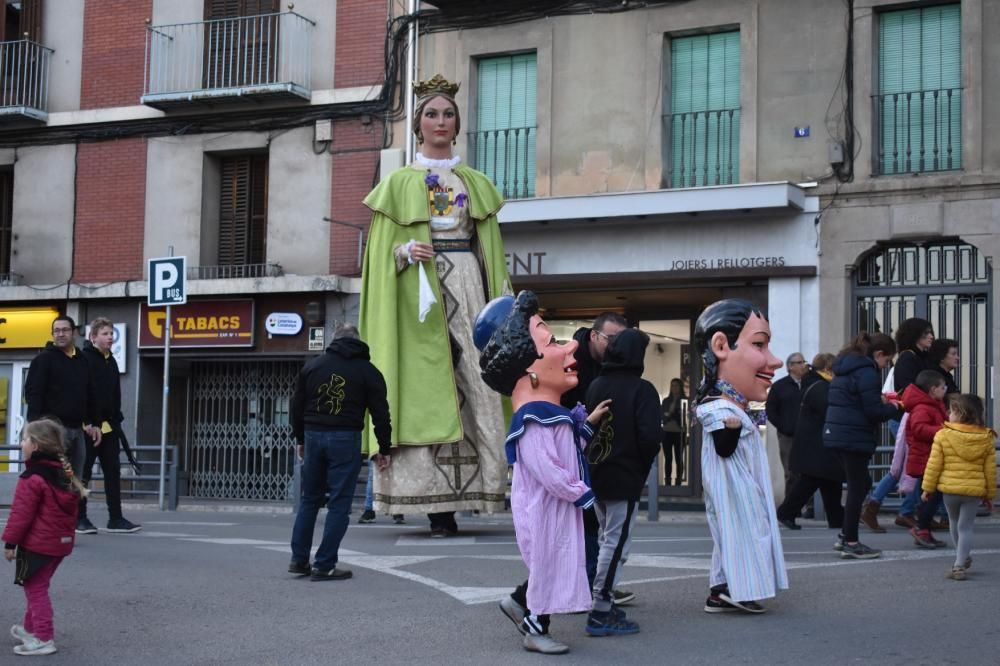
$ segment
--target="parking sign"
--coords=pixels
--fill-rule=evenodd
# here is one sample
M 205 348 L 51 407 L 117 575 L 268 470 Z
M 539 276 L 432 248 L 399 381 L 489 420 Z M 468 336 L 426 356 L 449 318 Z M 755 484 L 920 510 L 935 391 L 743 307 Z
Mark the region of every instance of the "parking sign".
M 181 305 L 186 303 L 186 257 L 168 257 L 149 260 L 149 288 L 147 304 L 150 306 Z

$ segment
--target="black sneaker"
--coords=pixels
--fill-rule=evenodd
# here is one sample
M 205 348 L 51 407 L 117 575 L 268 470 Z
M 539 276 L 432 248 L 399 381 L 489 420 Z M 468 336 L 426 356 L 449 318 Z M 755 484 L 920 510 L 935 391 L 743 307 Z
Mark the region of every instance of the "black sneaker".
M 730 596 L 728 590 L 727 591 L 719 593 L 719 599 L 735 607 L 742 611 L 757 614 L 765 612 L 765 609 L 755 601 L 739 601 Z
M 719 595 L 711 594 L 707 599 L 703 610 L 707 613 L 715 613 L 738 612 L 739 608 L 723 600 Z
M 405 518 L 405 514 L 393 514 L 392 517 L 394 524 L 401 525 L 406 524 Z
M 844 549 L 845 538 L 843 534 L 839 533 L 833 547 L 834 551 L 843 551 Z
M 375 522 L 376 516 L 374 510 L 368 509 L 363 512 L 358 521 L 359 524 L 367 524 Z
M 436 539 L 445 538 L 446 535 L 445 528 L 440 526 L 432 526 L 430 532 L 430 537 Z
M 615 605 L 627 605 L 634 601 L 636 596 L 634 592 L 622 589 L 614 589 L 612 592 L 612 600 Z
M 292 560 L 289 565 L 288 569 L 288 573 L 294 574 L 298 576 L 307 576 L 313 572 L 309 563 L 303 563 Z
M 98 530 L 88 518 L 82 518 L 77 521 L 75 532 L 78 534 L 97 534 Z
M 871 548 L 859 542 L 855 544 L 844 543 L 843 548 L 840 555 L 842 559 L 874 559 L 880 557 L 881 550 Z
M 602 636 L 625 635 L 638 633 L 640 629 L 638 624 L 626 618 L 624 612 L 605 611 L 591 611 L 588 617 L 585 630 L 588 635 L 597 637 Z
M 117 519 L 109 520 L 107 527 L 107 532 L 118 533 L 134 533 L 141 530 L 142 526 L 133 523 L 123 518 L 119 518 Z
M 314 567 L 311 570 L 310 580 L 315 581 L 344 580 L 351 578 L 353 574 L 350 570 L 342 569 L 319 570 Z
M 796 523 L 794 518 L 789 519 L 785 519 L 779 518 L 778 521 L 780 524 L 790 530 L 800 530 L 803 528 Z

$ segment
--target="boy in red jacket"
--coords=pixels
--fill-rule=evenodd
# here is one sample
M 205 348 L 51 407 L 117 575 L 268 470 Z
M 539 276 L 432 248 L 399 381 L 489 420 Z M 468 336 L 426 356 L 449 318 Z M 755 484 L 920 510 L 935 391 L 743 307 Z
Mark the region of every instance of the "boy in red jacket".
M 916 479 L 916 488 L 920 487 L 925 468 L 930 455 L 935 434 L 942 428 L 947 416 L 947 410 L 944 401 L 947 389 L 944 377 L 936 371 L 924 370 L 919 373 L 914 382 L 907 387 L 902 396 L 903 407 L 910 416 L 906 426 L 907 446 L 906 473 Z M 941 493 L 935 493 L 917 510 L 917 525 L 909 530 L 919 548 L 933 548 L 944 546 L 944 542 L 935 539 L 930 530 L 931 520 L 941 505 Z

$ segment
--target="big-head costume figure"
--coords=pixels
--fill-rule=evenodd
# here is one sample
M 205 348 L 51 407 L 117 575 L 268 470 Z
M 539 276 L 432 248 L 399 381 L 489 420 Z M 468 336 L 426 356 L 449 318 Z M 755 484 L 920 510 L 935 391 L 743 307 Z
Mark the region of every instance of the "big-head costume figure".
M 519 626 L 526 649 L 553 654 L 569 650 L 548 636 L 549 614 L 589 610 L 592 597 L 586 577 L 582 509 L 596 501 L 589 486 L 588 467 L 582 451 L 594 432 L 592 427 L 607 411 L 606 404 L 588 416 L 582 406 L 572 411 L 560 405 L 560 396 L 577 384 L 574 355 L 577 343 L 559 344 L 538 312 L 536 295 L 523 290 L 516 299 L 505 295 L 488 303 L 476 321 L 475 344 L 482 352 L 480 358 L 483 379 L 494 391 L 511 396 L 514 412 L 506 444 L 507 459 L 514 469 L 511 490 L 511 506 L 518 545 L 529 573 L 525 608 L 518 606 L 524 617 Z M 516 619 L 502 604 L 505 613 Z
M 765 400 L 775 372 L 783 363 L 770 352 L 770 326 L 762 309 L 743 299 L 727 299 L 709 305 L 696 321 L 694 340 L 704 366 L 704 377 L 698 392 L 698 403 L 695 412 L 703 430 L 701 460 L 707 518 L 714 542 L 710 579 L 711 592 L 703 610 L 712 613 L 731 611 L 764 612 L 757 600 L 774 597 L 777 589 L 786 589 L 788 584 L 773 497 L 769 466 L 764 442 L 757 426 L 747 414 L 748 402 Z

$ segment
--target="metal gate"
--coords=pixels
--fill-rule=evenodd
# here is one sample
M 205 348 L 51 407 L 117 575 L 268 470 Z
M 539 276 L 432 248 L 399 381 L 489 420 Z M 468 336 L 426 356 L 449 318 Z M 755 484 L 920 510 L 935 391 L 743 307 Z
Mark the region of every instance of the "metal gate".
M 189 494 L 194 497 L 251 500 L 286 500 L 290 495 L 294 468 L 295 444 L 289 417 L 289 405 L 301 363 L 297 361 L 194 361 L 191 367 L 191 432 L 185 458 L 188 463 Z
M 853 330 L 877 331 L 892 335 L 902 321 L 911 317 L 925 318 L 932 323 L 936 337 L 956 339 L 962 364 L 953 373 L 962 392 L 978 394 L 986 402 L 987 414 L 992 414 L 992 352 L 989 335 L 991 328 L 990 299 L 992 278 L 991 269 L 985 257 L 973 246 L 956 242 L 922 245 L 897 245 L 880 247 L 867 254 L 855 272 Z M 872 471 L 889 469 L 892 453 L 887 427 L 883 427 L 883 446 L 878 447 L 871 466 Z

